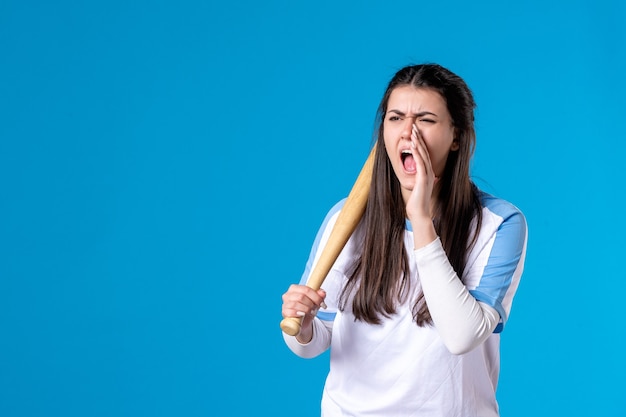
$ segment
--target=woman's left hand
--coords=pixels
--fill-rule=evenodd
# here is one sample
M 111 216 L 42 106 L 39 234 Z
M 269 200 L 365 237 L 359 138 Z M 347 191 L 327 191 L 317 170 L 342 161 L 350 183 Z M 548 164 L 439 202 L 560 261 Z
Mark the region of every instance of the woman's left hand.
M 432 195 L 434 186 L 438 179 L 435 176 L 425 140 L 414 123 L 412 129 L 411 141 L 412 147 L 412 152 L 416 165 L 415 184 L 406 205 L 407 216 L 411 222 L 414 233 L 414 247 L 415 249 L 425 246 L 436 239 L 437 235 L 432 220 Z
M 415 220 L 432 218 L 431 207 L 431 201 L 433 188 L 436 180 L 431 161 L 425 141 L 415 124 L 413 124 L 412 129 L 411 140 L 412 152 L 416 165 L 415 184 L 406 206 L 407 215 L 411 221 Z

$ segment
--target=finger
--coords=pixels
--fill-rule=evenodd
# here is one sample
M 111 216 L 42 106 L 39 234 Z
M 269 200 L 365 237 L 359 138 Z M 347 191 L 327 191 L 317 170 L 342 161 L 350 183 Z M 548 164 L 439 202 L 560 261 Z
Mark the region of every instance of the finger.
M 424 155 L 424 154 L 428 155 L 428 151 L 424 140 L 422 135 L 418 128 L 414 125 L 413 124 L 412 133 L 412 146 L 416 151 L 420 152 L 420 156 Z
M 317 291 L 317 292 L 321 299 L 321 302 L 319 303 L 319 307 L 323 309 L 327 309 L 328 308 L 326 304 L 325 303 L 325 299 L 327 294 L 325 290 L 321 289 Z
M 283 302 L 286 302 L 290 300 L 299 302 L 303 302 L 303 300 L 310 299 L 314 303 L 319 302 L 321 298 L 318 292 L 309 287 L 304 285 L 292 284 L 289 288 L 287 292 L 283 294 Z
M 316 306 L 301 305 L 297 305 L 290 308 L 283 308 L 282 313 L 283 318 L 290 317 L 299 318 L 312 317 L 316 316 L 317 312 L 318 312 L 320 307 Z
M 412 138 L 412 153 L 418 167 L 422 169 L 424 174 L 428 174 L 430 170 L 430 159 L 426 145 L 419 131 L 415 125 L 413 125 Z
M 305 304 L 297 303 L 292 305 L 287 306 L 283 306 L 282 310 L 282 314 L 283 318 L 290 317 L 294 317 L 301 318 L 311 313 L 311 311 L 315 308 Z
M 283 317 L 302 317 L 308 314 L 311 315 L 313 311 L 318 309 L 321 307 L 326 308 L 324 301 L 326 294 L 324 290 L 315 291 L 309 287 L 295 284 L 289 287 L 289 290 L 282 296 L 283 302 L 282 311 Z
M 326 296 L 326 292 L 322 289 L 316 291 L 309 287 L 300 285 L 301 286 L 295 286 L 298 288 L 294 288 L 294 292 L 298 295 L 295 296 L 300 300 L 305 297 L 312 303 L 311 306 L 315 305 L 319 307 L 323 303 Z
M 432 160 L 431 162 L 429 151 L 423 136 L 415 124 L 414 123 L 413 128 L 412 136 L 414 135 L 416 144 L 415 149 L 419 150 L 419 154 L 423 161 L 425 169 L 425 172 L 429 174 L 433 172 L 432 165 Z

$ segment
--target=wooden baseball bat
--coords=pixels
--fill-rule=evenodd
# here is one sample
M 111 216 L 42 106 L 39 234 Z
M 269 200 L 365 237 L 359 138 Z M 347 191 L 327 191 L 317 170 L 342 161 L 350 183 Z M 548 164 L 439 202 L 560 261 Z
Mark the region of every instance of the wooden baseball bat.
M 371 182 L 376 145 L 374 145 L 353 186 L 339 214 L 326 244 L 308 280 L 306 285 L 315 290 L 319 289 L 339 255 L 361 219 L 365 210 Z M 299 335 L 302 317 L 286 317 L 281 321 L 280 326 L 285 333 L 292 336 Z

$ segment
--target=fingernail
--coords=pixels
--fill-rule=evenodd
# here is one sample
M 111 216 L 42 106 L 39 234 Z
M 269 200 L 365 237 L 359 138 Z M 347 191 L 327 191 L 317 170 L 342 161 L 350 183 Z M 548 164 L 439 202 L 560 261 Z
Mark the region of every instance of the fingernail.
M 306 314 L 306 313 L 302 311 L 298 311 L 297 310 L 296 315 L 300 317 L 304 317 Z
M 322 301 L 322 303 L 320 305 L 321 308 L 326 309 L 327 309 L 327 305 L 325 304 L 326 303 Z

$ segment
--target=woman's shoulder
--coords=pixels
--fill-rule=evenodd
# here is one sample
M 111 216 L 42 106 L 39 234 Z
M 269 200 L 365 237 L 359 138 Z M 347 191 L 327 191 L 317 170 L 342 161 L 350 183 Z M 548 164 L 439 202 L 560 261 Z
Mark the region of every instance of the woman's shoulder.
M 515 217 L 524 218 L 523 212 L 515 205 L 509 201 L 481 190 L 478 191 L 478 192 L 483 212 L 486 210 L 490 213 L 498 217 L 505 219 Z
M 523 260 L 528 236 L 528 227 L 525 216 L 517 206 L 510 202 L 504 199 L 480 190 L 480 199 L 483 208 L 479 234 L 475 247 L 476 251 L 481 251 L 482 249 L 489 248 L 489 253 L 498 253 L 499 259 L 509 259 L 510 255 Z
M 347 198 L 343 198 L 335 203 L 331 208 L 327 211 L 323 221 L 322 228 L 332 227 L 334 224 L 340 211 L 341 211 L 344 205 Z
M 335 214 L 341 210 L 345 204 L 347 197 L 345 197 L 335 203 L 329 210 L 327 215 L 331 216 Z

